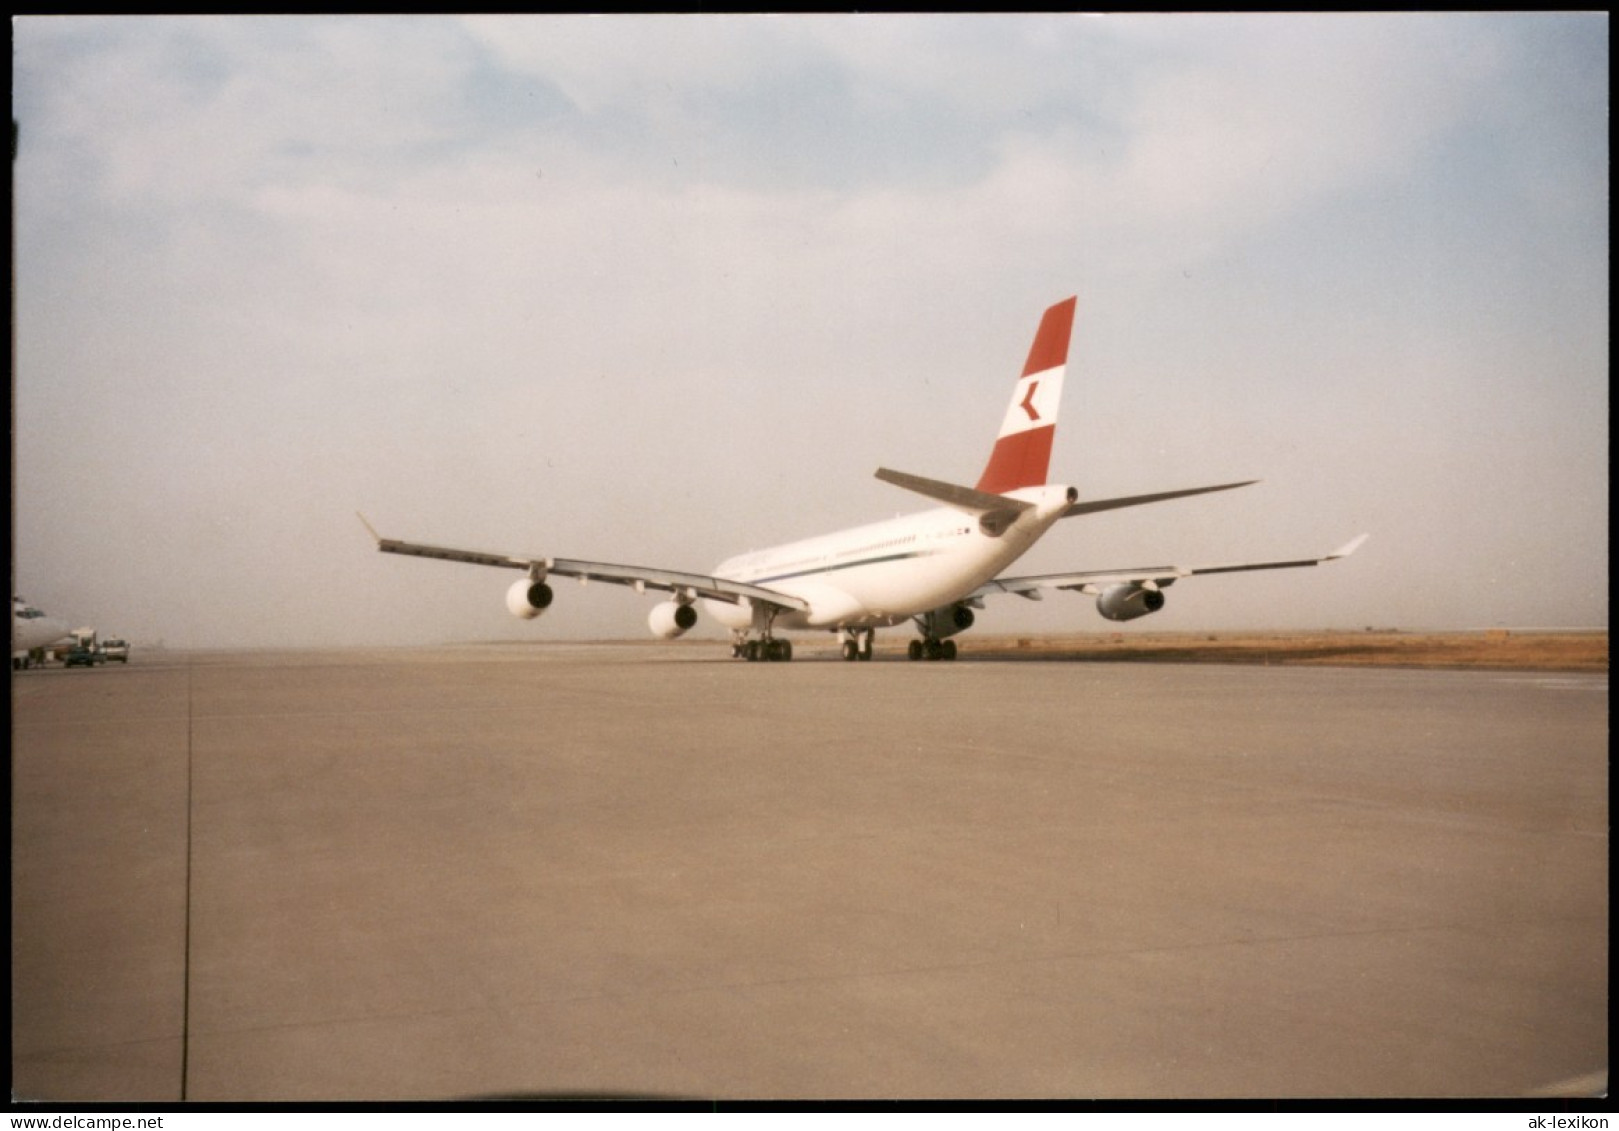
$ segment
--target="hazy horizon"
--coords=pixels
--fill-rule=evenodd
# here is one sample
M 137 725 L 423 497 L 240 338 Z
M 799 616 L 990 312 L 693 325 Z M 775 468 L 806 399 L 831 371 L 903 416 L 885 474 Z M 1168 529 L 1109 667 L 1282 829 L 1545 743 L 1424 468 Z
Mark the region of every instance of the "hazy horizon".
M 1183 580 L 1158 615 L 1114 626 L 1080 595 L 990 599 L 974 633 L 1608 626 L 1608 14 L 1168 15 L 1164 16 L 14 17 L 13 591 L 70 623 L 176 649 L 645 638 L 652 595 L 562 581 L 547 616 L 520 623 L 503 606 L 513 572 L 379 555 L 355 512 L 393 538 L 706 572 L 731 554 L 921 508 L 922 500 L 872 478 L 879 465 L 966 484 L 976 481 L 1042 309 L 1070 293 L 1080 296 L 1051 477 L 1096 498 L 1260 478 L 1242 490 L 1060 523 L 1013 573 L 1300 558 L 1372 535 L 1350 560 L 1315 569 Z

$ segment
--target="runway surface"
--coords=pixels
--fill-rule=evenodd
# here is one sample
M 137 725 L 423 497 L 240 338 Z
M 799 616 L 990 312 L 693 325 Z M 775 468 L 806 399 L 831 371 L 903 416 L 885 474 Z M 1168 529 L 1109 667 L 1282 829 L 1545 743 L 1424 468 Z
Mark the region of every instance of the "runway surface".
M 126 669 L 50 670 L 13 675 L 13 1094 L 24 1100 L 430 1099 L 581 1094 L 712 1098 L 1481 1097 L 1606 1086 L 1608 999 L 1607 676 L 1078 663 L 844 664 L 803 650 L 791 665 L 720 660 L 723 647 L 552 645 L 367 652 L 141 655 Z

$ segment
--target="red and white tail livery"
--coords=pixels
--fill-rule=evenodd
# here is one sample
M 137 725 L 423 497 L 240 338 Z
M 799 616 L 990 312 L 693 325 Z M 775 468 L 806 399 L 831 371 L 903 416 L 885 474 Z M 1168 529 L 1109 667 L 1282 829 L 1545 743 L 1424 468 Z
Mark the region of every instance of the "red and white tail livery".
M 1005 414 L 991 456 L 976 489 L 996 494 L 1046 483 L 1066 368 L 1077 298 L 1071 297 L 1049 308 L 1044 315 Z
M 647 618 L 653 633 L 669 640 L 698 624 L 698 604 L 731 632 L 733 656 L 754 660 L 789 660 L 793 653 L 788 630 L 836 633 L 847 660 L 870 660 L 876 629 L 911 622 L 917 633 L 906 649 L 911 659 L 954 659 L 957 651 L 953 637 L 973 624 L 987 597 L 1004 592 L 1035 598 L 1046 588 L 1092 594 L 1102 617 L 1122 622 L 1161 610 L 1165 589 L 1178 580 L 1200 574 L 1312 566 L 1352 554 L 1365 535 L 1322 557 L 1201 567 L 1166 566 L 1010 577 L 1002 574 L 1062 518 L 1244 487 L 1251 481 L 1084 501 L 1074 487 L 1050 483 L 1048 476 L 1077 302 L 1071 296 L 1045 310 L 1006 410 L 988 462 L 975 488 L 880 467 L 876 476 L 939 504 L 927 510 L 728 559 L 706 574 L 641 566 L 450 548 L 374 536 L 380 551 L 524 571 L 507 593 L 507 605 L 516 616 L 532 620 L 552 604 L 552 575 L 666 593 Z

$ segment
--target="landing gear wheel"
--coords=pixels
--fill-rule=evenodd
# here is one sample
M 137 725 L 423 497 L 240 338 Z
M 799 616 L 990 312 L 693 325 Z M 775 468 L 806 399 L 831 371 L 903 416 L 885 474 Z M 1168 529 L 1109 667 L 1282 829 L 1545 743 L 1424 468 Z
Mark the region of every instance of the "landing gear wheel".
M 845 661 L 853 661 L 857 659 L 858 651 L 856 643 L 852 640 L 845 640 L 842 645 L 841 651 L 842 657 Z
M 907 651 L 908 659 L 912 661 L 916 661 L 921 659 L 923 655 L 923 644 L 921 640 L 913 640 L 908 643 Z
M 952 661 L 956 659 L 957 653 L 957 648 L 954 640 L 946 640 L 941 643 L 940 650 L 940 658 L 946 661 Z

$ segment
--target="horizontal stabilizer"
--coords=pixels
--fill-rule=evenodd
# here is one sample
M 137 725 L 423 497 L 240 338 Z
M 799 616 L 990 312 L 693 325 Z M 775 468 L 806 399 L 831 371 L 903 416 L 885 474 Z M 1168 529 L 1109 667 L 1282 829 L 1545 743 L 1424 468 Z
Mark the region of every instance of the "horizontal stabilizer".
M 1072 517 L 1114 509 L 1118 509 L 1233 489 L 1254 484 L 1259 480 L 1251 480 L 1197 488 L 1133 496 L 1073 503 L 1065 511 L 1063 517 Z
M 979 514 L 1006 511 L 1016 513 L 1031 509 L 1034 504 L 1021 500 L 880 467 L 875 474 L 878 479 L 968 512 Z

